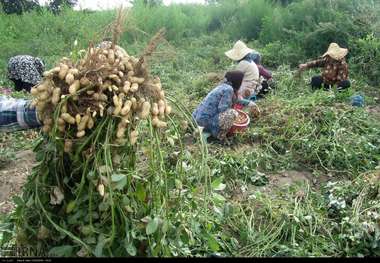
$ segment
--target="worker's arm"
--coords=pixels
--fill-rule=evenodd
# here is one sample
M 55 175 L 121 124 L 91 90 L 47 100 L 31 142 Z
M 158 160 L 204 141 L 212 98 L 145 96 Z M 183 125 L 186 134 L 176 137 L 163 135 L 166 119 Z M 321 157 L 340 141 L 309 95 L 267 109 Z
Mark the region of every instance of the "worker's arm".
M 319 59 L 305 63 L 306 64 L 300 64 L 299 67 L 300 70 L 304 70 L 317 67 L 323 67 L 325 66 L 325 62 L 326 62 L 324 58 L 320 58 L 322 59 Z
M 29 100 L 9 98 L 4 96 L 0 96 L 0 132 L 10 132 L 20 130 L 36 128 L 41 126 L 41 122 L 39 121 L 35 107 L 30 107 L 31 101 Z
M 257 65 L 257 68 L 258 66 L 260 76 L 262 76 L 266 79 L 268 80 L 272 78 L 272 73 L 261 65 Z
M 241 98 L 239 99 L 235 102 L 244 106 L 248 106 L 249 103 L 252 102 L 252 101 L 248 99 Z

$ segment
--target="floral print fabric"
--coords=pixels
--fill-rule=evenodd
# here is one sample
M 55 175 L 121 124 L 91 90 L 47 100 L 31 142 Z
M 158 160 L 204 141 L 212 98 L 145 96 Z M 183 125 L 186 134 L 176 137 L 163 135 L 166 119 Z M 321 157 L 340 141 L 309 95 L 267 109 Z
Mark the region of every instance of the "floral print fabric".
M 42 74 L 44 70 L 44 65 L 41 59 L 37 58 L 27 55 L 20 55 L 10 58 L 8 65 L 8 75 L 9 79 L 20 80 L 24 82 L 29 83 L 35 85 L 41 80 Z
M 340 82 L 348 79 L 348 65 L 345 59 L 338 61 L 333 59 L 328 56 L 324 57 L 324 58 L 313 61 L 306 63 L 307 68 L 319 67 L 323 67 L 322 77 L 325 84 L 332 85 L 336 84 Z
M 222 83 L 211 91 L 204 99 L 196 109 L 192 115 L 198 125 L 204 127 L 204 131 L 211 133 L 213 137 L 218 138 L 219 133 L 221 129 L 220 118 L 220 114 L 232 108 L 233 102 L 235 99 L 233 87 L 225 83 Z M 225 124 L 222 128 L 226 127 Z

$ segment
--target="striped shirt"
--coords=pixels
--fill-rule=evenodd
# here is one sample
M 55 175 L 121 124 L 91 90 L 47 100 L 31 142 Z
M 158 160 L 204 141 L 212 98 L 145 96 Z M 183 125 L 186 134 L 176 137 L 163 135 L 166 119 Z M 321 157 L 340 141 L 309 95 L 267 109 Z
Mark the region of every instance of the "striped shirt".
M 37 112 L 35 108 L 30 106 L 30 100 L 19 99 L 9 98 L 4 96 L 0 96 L 0 132 L 10 132 L 20 130 L 36 128 L 41 126 L 41 123 L 38 119 Z

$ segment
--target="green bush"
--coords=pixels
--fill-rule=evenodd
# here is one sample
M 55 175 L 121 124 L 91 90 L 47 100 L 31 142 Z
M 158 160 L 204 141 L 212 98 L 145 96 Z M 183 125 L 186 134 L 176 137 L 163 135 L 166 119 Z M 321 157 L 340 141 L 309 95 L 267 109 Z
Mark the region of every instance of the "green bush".
M 286 44 L 279 41 L 268 43 L 261 51 L 263 58 L 262 64 L 271 67 L 277 67 L 281 65 L 288 65 L 295 66 L 299 64 L 303 60 L 306 58 L 305 51 L 294 46 L 290 43 Z
M 353 40 L 352 45 L 356 54 L 351 61 L 352 66 L 356 73 L 360 74 L 369 81 L 370 84 L 378 86 L 380 85 L 380 39 L 372 34 L 367 36 L 367 37 L 355 40 Z

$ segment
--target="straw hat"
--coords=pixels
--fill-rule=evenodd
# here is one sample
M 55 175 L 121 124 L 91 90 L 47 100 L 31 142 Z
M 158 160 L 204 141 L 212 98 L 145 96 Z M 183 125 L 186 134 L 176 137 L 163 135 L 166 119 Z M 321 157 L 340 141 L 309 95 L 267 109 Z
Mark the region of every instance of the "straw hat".
M 342 48 L 337 44 L 335 43 L 331 43 L 327 51 L 322 57 L 324 57 L 328 55 L 332 58 L 336 60 L 340 60 L 344 58 L 347 54 L 348 53 L 348 49 Z
M 254 50 L 247 47 L 245 43 L 239 40 L 234 45 L 232 49 L 226 52 L 225 53 L 226 56 L 235 61 L 238 61 L 242 59 L 248 54 L 254 51 Z

